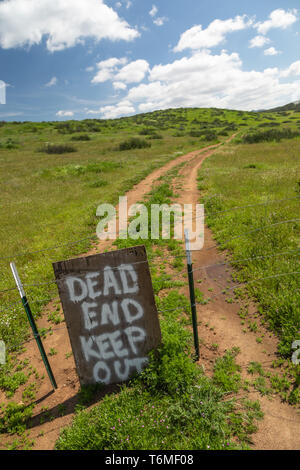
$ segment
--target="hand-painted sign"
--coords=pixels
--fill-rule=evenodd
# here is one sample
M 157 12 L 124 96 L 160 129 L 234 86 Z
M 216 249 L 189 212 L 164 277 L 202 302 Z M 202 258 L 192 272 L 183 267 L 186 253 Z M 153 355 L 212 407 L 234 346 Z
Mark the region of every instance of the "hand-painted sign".
M 102 382 L 106 384 L 116 383 L 125 381 L 136 372 L 140 372 L 147 365 L 149 352 L 160 344 L 161 340 L 160 327 L 154 297 L 146 253 L 144 245 L 130 248 L 53 263 L 54 270 L 72 347 L 76 365 L 81 385 Z

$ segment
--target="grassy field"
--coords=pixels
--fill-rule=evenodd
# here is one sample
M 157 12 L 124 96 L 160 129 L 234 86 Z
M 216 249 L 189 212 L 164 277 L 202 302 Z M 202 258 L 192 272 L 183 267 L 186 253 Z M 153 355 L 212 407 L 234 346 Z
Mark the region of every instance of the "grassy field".
M 237 134 L 233 143 L 206 161 L 199 175 L 199 184 L 206 207 L 207 220 L 221 245 L 231 251 L 234 260 L 286 252 L 291 253 L 243 264 L 236 274 L 237 282 L 298 271 L 299 222 L 273 225 L 299 217 L 299 136 L 300 113 L 294 111 L 254 113 L 212 109 L 180 109 L 162 111 L 108 121 L 95 120 L 40 123 L 0 123 L 1 199 L 0 261 L 1 265 L 0 292 L 0 338 L 5 341 L 10 352 L 6 366 L 0 367 L 0 387 L 13 402 L 2 409 L 3 424 L 0 432 L 12 432 L 25 430 L 23 423 L 30 415 L 30 404 L 21 409 L 13 401 L 15 391 L 28 380 L 27 366 L 18 362 L 18 352 L 30 331 L 15 289 L 9 267 L 9 261 L 15 261 L 24 283 L 30 285 L 26 290 L 36 317 L 47 302 L 58 295 L 54 284 L 46 284 L 53 280 L 52 262 L 86 252 L 95 240 L 96 208 L 101 202 L 116 203 L 121 195 L 153 170 L 179 155 L 225 140 L 232 134 Z M 166 316 L 160 318 L 166 346 L 161 352 L 160 359 L 131 387 L 127 388 L 116 398 L 108 398 L 91 414 L 80 410 L 73 428 L 64 432 L 57 444 L 57 448 L 86 448 L 86 419 L 98 426 L 102 412 L 110 416 L 105 426 L 89 440 L 91 448 L 132 448 L 126 436 L 134 435 L 135 448 L 245 448 L 254 429 L 254 419 L 260 417 L 258 404 L 250 402 L 243 403 L 241 416 L 236 412 L 235 404 L 223 403 L 229 376 L 231 388 L 237 383 L 236 394 L 242 386 L 235 360 L 236 351 L 232 351 L 216 365 L 214 379 L 208 379 L 196 369 L 190 357 L 190 340 L 179 317 Z M 280 352 L 284 358 L 291 356 L 291 341 L 296 340 L 299 329 L 299 276 L 291 275 L 248 284 L 247 290 L 258 302 L 262 314 L 280 338 Z M 164 308 L 180 306 L 186 314 L 184 299 L 176 292 L 176 285 L 152 263 L 153 283 L 156 295 L 167 286 L 171 289 L 163 304 Z M 115 441 L 103 441 L 102 437 L 115 425 L 116 411 L 121 408 L 130 418 Z M 187 398 L 183 401 L 175 390 L 171 390 L 168 378 L 171 368 L 175 377 L 183 376 L 182 390 Z M 285 202 L 223 213 L 216 217 L 215 212 L 246 205 L 288 198 Z M 148 424 L 159 417 L 167 421 L 158 441 L 153 440 L 152 429 Z M 168 202 L 168 181 L 164 180 L 152 197 L 158 202 Z M 131 425 L 139 407 L 145 409 L 146 429 Z M 203 431 L 196 437 L 189 423 L 193 414 Z M 258 229 L 265 225 L 271 226 L 265 231 L 253 231 L 251 235 L 226 241 L 245 232 Z M 187 396 L 194 396 L 205 405 L 202 410 Z M 147 249 L 151 262 L 154 246 L 149 242 Z M 172 244 L 168 248 L 176 254 L 177 246 Z M 290 401 L 298 401 L 296 391 Z M 149 391 L 149 383 L 157 384 Z M 180 428 L 187 437 L 183 440 Z M 245 292 L 235 292 L 242 297 Z M 211 427 L 212 417 L 216 425 Z

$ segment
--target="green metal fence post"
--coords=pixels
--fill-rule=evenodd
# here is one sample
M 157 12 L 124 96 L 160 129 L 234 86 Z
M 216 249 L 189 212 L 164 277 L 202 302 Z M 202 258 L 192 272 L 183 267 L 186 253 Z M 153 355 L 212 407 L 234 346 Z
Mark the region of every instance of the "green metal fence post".
M 49 378 L 54 389 L 57 389 L 57 385 L 50 365 L 42 343 L 41 338 L 38 332 L 33 315 L 32 314 L 28 301 L 26 297 L 25 292 L 17 271 L 16 267 L 14 263 L 10 263 L 10 265 L 17 287 L 26 313 L 36 341 L 43 361 L 47 371 Z
M 192 316 L 193 330 L 194 339 L 195 355 L 197 362 L 200 356 L 199 351 L 198 327 L 197 324 L 197 315 L 195 299 L 194 283 L 193 274 L 191 254 L 190 250 L 189 237 L 189 233 L 186 228 L 184 232 L 185 236 L 186 255 L 187 261 L 187 266 L 189 286 L 190 300 Z

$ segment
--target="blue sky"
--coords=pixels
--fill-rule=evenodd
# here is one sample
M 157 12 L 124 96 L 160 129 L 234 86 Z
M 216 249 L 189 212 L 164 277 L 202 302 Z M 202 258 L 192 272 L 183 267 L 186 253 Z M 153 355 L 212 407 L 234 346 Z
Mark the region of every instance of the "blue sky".
M 55 120 L 97 118 L 110 118 L 175 107 L 214 107 L 249 110 L 268 108 L 300 100 L 300 13 L 295 0 L 254 0 L 247 2 L 231 0 L 0 0 L 0 79 L 6 83 L 6 104 L 0 104 L 0 120 Z

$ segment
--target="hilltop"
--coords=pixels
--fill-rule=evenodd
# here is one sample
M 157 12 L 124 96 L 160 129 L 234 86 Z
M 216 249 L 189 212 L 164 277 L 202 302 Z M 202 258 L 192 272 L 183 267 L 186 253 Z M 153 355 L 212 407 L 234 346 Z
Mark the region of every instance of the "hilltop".
M 300 112 L 300 100 L 293 102 L 285 105 L 267 110 L 267 112 L 282 112 L 291 111 Z

